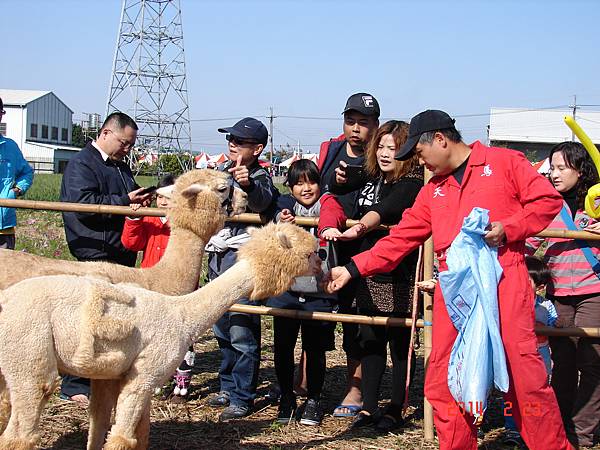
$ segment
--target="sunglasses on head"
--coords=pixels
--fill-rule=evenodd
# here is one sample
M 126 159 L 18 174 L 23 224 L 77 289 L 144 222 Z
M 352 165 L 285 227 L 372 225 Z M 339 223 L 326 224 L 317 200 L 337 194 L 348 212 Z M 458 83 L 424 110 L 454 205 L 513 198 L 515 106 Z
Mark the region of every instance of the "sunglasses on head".
M 259 142 L 253 140 L 236 137 L 230 134 L 229 133 L 226 137 L 227 141 L 237 146 L 252 145 L 257 145 L 258 143 Z

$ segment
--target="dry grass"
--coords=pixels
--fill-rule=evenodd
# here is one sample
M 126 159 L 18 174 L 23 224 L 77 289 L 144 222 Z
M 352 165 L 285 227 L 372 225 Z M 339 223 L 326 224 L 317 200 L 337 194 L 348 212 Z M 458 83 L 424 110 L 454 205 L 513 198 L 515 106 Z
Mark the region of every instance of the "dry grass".
M 312 448 L 325 449 L 437 449 L 437 442 L 425 443 L 422 430 L 422 391 L 423 369 L 420 351 L 415 381 L 411 389 L 407 425 L 396 432 L 378 436 L 372 429 L 349 431 L 350 419 L 335 419 L 330 414 L 342 398 L 343 392 L 340 387 L 345 386 L 345 356 L 341 350 L 329 352 L 324 404 L 327 413 L 321 427 L 307 427 L 295 423 L 285 426 L 274 423 L 278 407 L 268 402 L 267 395 L 269 389 L 276 379 L 272 359 L 272 336 L 269 317 L 263 320 L 263 352 L 257 402 L 252 414 L 246 418 L 228 423 L 218 423 L 219 408 L 208 406 L 207 397 L 219 390 L 217 374 L 220 355 L 215 341 L 209 333 L 195 346 L 197 357 L 189 402 L 177 403 L 154 398 L 152 411 L 151 448 L 165 450 L 220 449 L 279 449 L 296 450 Z M 84 449 L 87 433 L 87 413 L 85 409 L 71 402 L 62 401 L 54 397 L 44 413 L 42 420 L 42 449 Z M 502 422 L 499 402 L 496 397 L 488 413 L 488 423 L 484 426 L 485 438 L 480 441 L 480 448 L 493 450 L 507 448 L 500 443 Z M 382 400 L 389 399 L 391 378 L 388 371 L 383 381 Z

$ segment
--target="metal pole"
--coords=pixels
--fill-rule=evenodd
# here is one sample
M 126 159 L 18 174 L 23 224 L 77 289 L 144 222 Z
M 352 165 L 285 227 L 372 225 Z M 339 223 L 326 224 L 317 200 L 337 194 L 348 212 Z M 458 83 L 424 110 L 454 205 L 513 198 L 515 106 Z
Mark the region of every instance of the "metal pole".
M 270 107 L 270 114 L 269 118 L 270 124 L 269 138 L 270 142 L 270 161 L 272 167 L 273 161 L 274 150 L 273 135 L 273 117 L 274 119 L 273 112 L 273 107 Z
M 573 95 L 574 99 L 573 106 L 572 105 L 573 110 L 572 114 L 573 120 L 576 120 L 576 114 L 577 106 L 576 99 L 576 95 L 577 94 Z M 573 130 L 571 140 L 574 141 L 575 139 L 575 135 Z

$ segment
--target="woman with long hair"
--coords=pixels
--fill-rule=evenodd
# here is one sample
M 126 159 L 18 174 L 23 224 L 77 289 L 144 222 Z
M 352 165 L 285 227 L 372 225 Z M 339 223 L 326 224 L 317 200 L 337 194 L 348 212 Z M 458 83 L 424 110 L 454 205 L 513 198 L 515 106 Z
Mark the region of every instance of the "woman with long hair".
M 568 438 L 576 446 L 592 446 L 594 431 L 600 421 L 600 339 L 583 337 L 550 337 L 550 344 L 553 363 L 552 384 L 558 401 Z M 543 258 L 551 270 L 553 281 L 547 288 L 547 298 L 553 301 L 559 317 L 556 325 L 566 327 L 600 327 L 600 271 L 598 260 L 600 253 L 600 242 L 555 238 L 548 238 L 548 245 Z M 564 207 L 551 224 L 550 228 L 577 229 L 600 233 L 600 223 L 587 215 L 583 206 L 588 189 L 599 181 L 592 159 L 581 144 L 574 142 L 564 142 L 552 147 L 550 154 L 550 180 L 564 199 Z M 528 241 L 530 251 L 536 249 L 543 240 L 532 239 Z
M 423 170 L 419 167 L 418 158 L 414 156 L 406 161 L 395 161 L 396 153 L 407 139 L 409 126 L 406 122 L 393 120 L 385 123 L 380 127 L 368 146 L 364 168 L 368 180 L 360 189 L 357 200 L 361 218 L 357 224 L 347 230 L 340 236 L 339 240 L 361 239 L 360 252 L 369 249 L 380 239 L 389 233 L 384 230 L 377 230 L 379 223 L 394 224 L 400 220 L 404 210 L 411 207 L 423 184 Z M 409 328 L 373 326 L 360 324 L 358 334 L 361 350 L 363 409 L 354 420 L 353 427 L 374 426 L 381 431 L 389 431 L 403 424 L 402 409 L 404 401 L 410 332 Z M 417 256 L 416 252 L 406 258 L 391 272 L 361 279 L 356 294 L 358 314 L 392 317 L 410 317 L 412 292 Z M 378 404 L 381 381 L 386 368 L 387 349 L 389 343 L 393 366 L 392 373 L 392 400 L 385 410 L 379 411 Z

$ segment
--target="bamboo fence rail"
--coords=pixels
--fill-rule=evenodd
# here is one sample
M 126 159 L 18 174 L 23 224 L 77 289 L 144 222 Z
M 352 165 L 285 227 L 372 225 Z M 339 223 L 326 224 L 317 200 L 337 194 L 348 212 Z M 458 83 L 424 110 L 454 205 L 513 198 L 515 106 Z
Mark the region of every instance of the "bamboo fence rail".
M 28 209 L 36 209 L 69 212 L 124 215 L 133 217 L 150 216 L 166 216 L 166 210 L 158 208 L 140 208 L 134 212 L 129 206 L 96 205 L 73 203 L 40 201 L 9 199 L 0 199 L 0 207 L 6 207 Z M 600 234 L 591 233 L 583 231 L 575 231 L 559 229 L 545 229 L 536 236 L 543 237 L 563 238 L 570 239 L 600 240 Z M 227 221 L 254 224 L 262 224 L 263 222 L 258 214 L 243 213 L 228 219 Z M 310 218 L 300 217 L 296 219 L 296 224 L 303 226 L 315 226 L 319 223 L 317 218 Z M 349 227 L 359 222 L 354 220 L 346 220 L 346 226 Z M 381 225 L 379 229 L 388 229 L 392 226 L 386 225 Z

